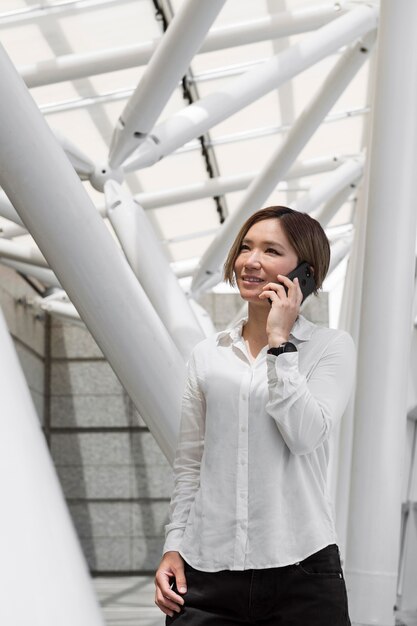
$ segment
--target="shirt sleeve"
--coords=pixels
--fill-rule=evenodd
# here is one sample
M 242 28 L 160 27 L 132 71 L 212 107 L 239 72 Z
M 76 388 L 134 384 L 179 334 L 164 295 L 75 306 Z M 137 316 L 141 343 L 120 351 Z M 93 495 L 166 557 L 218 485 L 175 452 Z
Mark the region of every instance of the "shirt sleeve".
M 194 352 L 190 358 L 186 382 L 182 400 L 180 431 L 174 462 L 174 488 L 170 505 L 169 523 L 165 527 L 165 541 L 163 553 L 173 550 L 178 551 L 182 540 L 191 507 L 200 484 L 200 468 L 204 445 L 205 421 L 205 399 L 197 373 Z
M 285 442 L 293 454 L 300 455 L 312 452 L 328 438 L 334 424 L 342 415 L 347 405 L 353 387 L 355 368 L 355 347 L 351 337 L 346 331 L 339 331 L 323 350 L 308 380 L 299 370 L 299 352 L 285 353 L 278 356 L 267 355 L 267 369 L 269 398 L 266 408 L 267 413 L 274 419 Z

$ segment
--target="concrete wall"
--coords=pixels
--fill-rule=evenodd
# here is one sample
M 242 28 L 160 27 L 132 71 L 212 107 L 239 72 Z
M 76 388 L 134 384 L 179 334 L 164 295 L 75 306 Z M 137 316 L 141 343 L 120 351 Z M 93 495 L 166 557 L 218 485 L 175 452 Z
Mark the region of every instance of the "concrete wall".
M 44 425 L 46 404 L 45 399 L 46 392 L 45 379 L 46 323 L 45 315 L 39 314 L 31 305 L 31 301 L 38 295 L 33 287 L 13 270 L 0 265 L 0 305 L 11 335 L 35 405 L 40 422 Z

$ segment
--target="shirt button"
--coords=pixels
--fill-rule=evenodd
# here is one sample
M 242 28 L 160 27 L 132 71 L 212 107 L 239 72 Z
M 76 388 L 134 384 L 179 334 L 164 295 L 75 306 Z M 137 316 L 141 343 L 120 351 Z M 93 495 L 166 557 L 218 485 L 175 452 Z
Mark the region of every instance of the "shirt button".
M 241 426 L 241 430 L 242 432 L 246 432 L 246 427 L 245 426 Z
M 240 463 L 241 461 L 241 465 L 245 465 L 245 460 L 243 459 L 241 459 Z
M 246 400 L 247 399 L 247 395 L 245 394 L 243 394 L 242 397 L 243 400 Z

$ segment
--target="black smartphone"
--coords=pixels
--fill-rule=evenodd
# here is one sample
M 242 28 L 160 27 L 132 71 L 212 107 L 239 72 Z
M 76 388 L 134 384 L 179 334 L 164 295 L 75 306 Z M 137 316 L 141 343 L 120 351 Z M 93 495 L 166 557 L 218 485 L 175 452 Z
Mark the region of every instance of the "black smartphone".
M 292 280 L 296 277 L 298 278 L 300 287 L 303 295 L 303 299 L 302 302 L 315 290 L 316 286 L 313 274 L 308 263 L 306 262 L 301 262 L 296 268 L 286 276 Z M 287 287 L 281 283 L 284 287 L 287 294 L 288 292 Z M 272 305 L 272 302 L 269 298 L 269 300 Z

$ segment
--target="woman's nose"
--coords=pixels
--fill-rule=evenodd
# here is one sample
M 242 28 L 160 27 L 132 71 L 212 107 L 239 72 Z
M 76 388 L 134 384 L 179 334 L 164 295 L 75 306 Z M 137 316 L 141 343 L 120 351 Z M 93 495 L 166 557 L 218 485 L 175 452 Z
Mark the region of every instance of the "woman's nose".
M 260 266 L 260 262 L 259 253 L 256 251 L 252 251 L 248 256 L 246 259 L 245 265 L 248 267 L 252 267 L 254 266 L 258 267 Z

